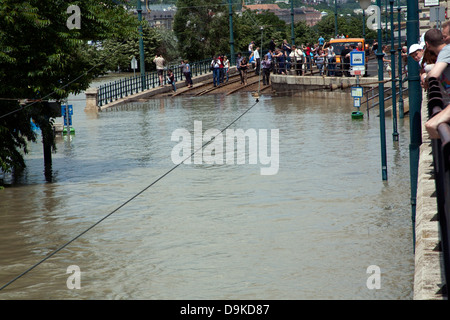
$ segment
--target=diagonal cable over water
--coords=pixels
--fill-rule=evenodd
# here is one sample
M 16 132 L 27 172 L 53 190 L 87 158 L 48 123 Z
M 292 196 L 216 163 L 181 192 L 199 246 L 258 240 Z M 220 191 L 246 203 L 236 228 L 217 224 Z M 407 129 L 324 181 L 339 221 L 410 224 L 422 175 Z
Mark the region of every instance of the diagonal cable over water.
M 2 286 L 0 287 L 0 291 L 19 279 L 34 269 L 41 264 L 55 255 L 76 240 L 91 230 L 105 220 L 138 197 L 146 191 L 164 178 L 176 169 L 182 164 L 189 159 L 194 156 L 197 152 L 201 150 L 212 142 L 215 138 L 221 134 L 235 123 L 257 105 L 260 99 L 256 99 L 255 103 L 248 108 L 218 133 L 208 141 L 200 147 L 194 151 L 182 161 L 163 174 L 143 189 L 127 200 L 88 228 L 52 252 L 47 256 Z

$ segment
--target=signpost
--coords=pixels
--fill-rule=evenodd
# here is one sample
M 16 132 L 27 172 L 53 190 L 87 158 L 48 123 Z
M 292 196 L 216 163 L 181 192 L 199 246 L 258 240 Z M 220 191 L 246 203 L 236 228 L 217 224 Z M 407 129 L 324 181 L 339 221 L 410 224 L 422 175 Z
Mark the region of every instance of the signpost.
M 135 70 L 136 70 L 138 66 L 137 65 L 137 61 L 135 57 L 133 55 L 133 57 L 131 61 L 131 68 L 133 69 L 134 75 L 135 77 Z
M 435 6 L 431 7 L 430 8 L 430 23 L 434 23 L 433 22 L 436 24 L 436 28 L 441 29 L 441 25 L 442 21 L 445 21 L 445 7 Z
M 351 87 L 351 93 L 354 100 L 354 106 L 358 110 L 352 113 L 352 119 L 363 119 L 363 114 L 360 110 L 361 103 L 361 99 L 363 96 L 363 88 L 359 86 L 359 77 L 365 73 L 365 51 L 351 51 L 350 54 L 350 58 L 351 74 L 356 76 L 356 80 L 357 82 L 356 87 Z
M 64 118 L 64 124 L 63 135 L 70 133 L 70 134 L 74 134 L 75 132 L 74 128 L 71 128 L 72 124 L 73 108 L 73 106 L 71 105 L 61 105 L 61 112 Z

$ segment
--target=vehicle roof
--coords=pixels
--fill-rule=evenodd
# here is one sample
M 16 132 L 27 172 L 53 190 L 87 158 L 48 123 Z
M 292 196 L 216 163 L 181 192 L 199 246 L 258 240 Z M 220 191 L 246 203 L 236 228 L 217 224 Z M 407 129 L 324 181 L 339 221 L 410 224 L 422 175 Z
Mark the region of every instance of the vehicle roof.
M 332 43 L 337 42 L 344 42 L 342 43 L 349 42 L 364 42 L 364 38 L 342 38 L 338 39 L 332 39 L 328 42 L 331 42 L 329 43 L 334 42 Z

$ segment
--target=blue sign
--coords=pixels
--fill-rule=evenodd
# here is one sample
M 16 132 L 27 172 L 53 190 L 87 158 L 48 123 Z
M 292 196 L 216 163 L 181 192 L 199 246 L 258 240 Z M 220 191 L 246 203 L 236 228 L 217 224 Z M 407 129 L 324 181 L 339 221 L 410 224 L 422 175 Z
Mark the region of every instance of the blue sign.
M 359 98 L 354 98 L 354 107 L 359 108 L 360 108 L 361 104 L 361 99 Z
M 351 96 L 354 98 L 362 98 L 363 96 L 363 88 L 361 87 L 352 87 L 351 90 Z
M 63 116 L 66 116 L 66 105 L 61 105 L 61 111 Z M 70 116 L 73 115 L 73 105 L 68 105 L 68 112 Z
M 72 126 L 72 118 L 73 117 L 69 116 L 69 126 Z M 68 118 L 64 117 L 64 126 L 67 126 L 67 119 Z
M 364 66 L 365 64 L 365 52 L 363 51 L 351 51 L 350 54 L 350 66 Z

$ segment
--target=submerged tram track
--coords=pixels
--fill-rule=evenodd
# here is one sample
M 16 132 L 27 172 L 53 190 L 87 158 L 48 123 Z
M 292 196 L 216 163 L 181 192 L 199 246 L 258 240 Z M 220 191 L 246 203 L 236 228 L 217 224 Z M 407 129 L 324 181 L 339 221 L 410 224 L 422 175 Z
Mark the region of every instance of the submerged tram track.
M 200 96 L 208 94 L 224 94 L 228 95 L 241 92 L 252 92 L 265 91 L 271 87 L 271 85 L 263 85 L 259 75 L 253 74 L 247 77 L 248 82 L 246 85 L 242 84 L 239 74 L 233 74 L 235 75 L 230 75 L 228 81 L 222 83 L 218 86 L 214 86 L 213 81 L 206 81 L 195 84 L 195 82 L 191 88 L 185 87 L 180 88 L 174 93 L 164 93 L 155 95 L 148 98 L 158 98 L 162 96 L 167 96 L 174 97 L 186 95 L 191 96 Z M 258 89 L 257 85 L 260 83 L 261 85 Z

